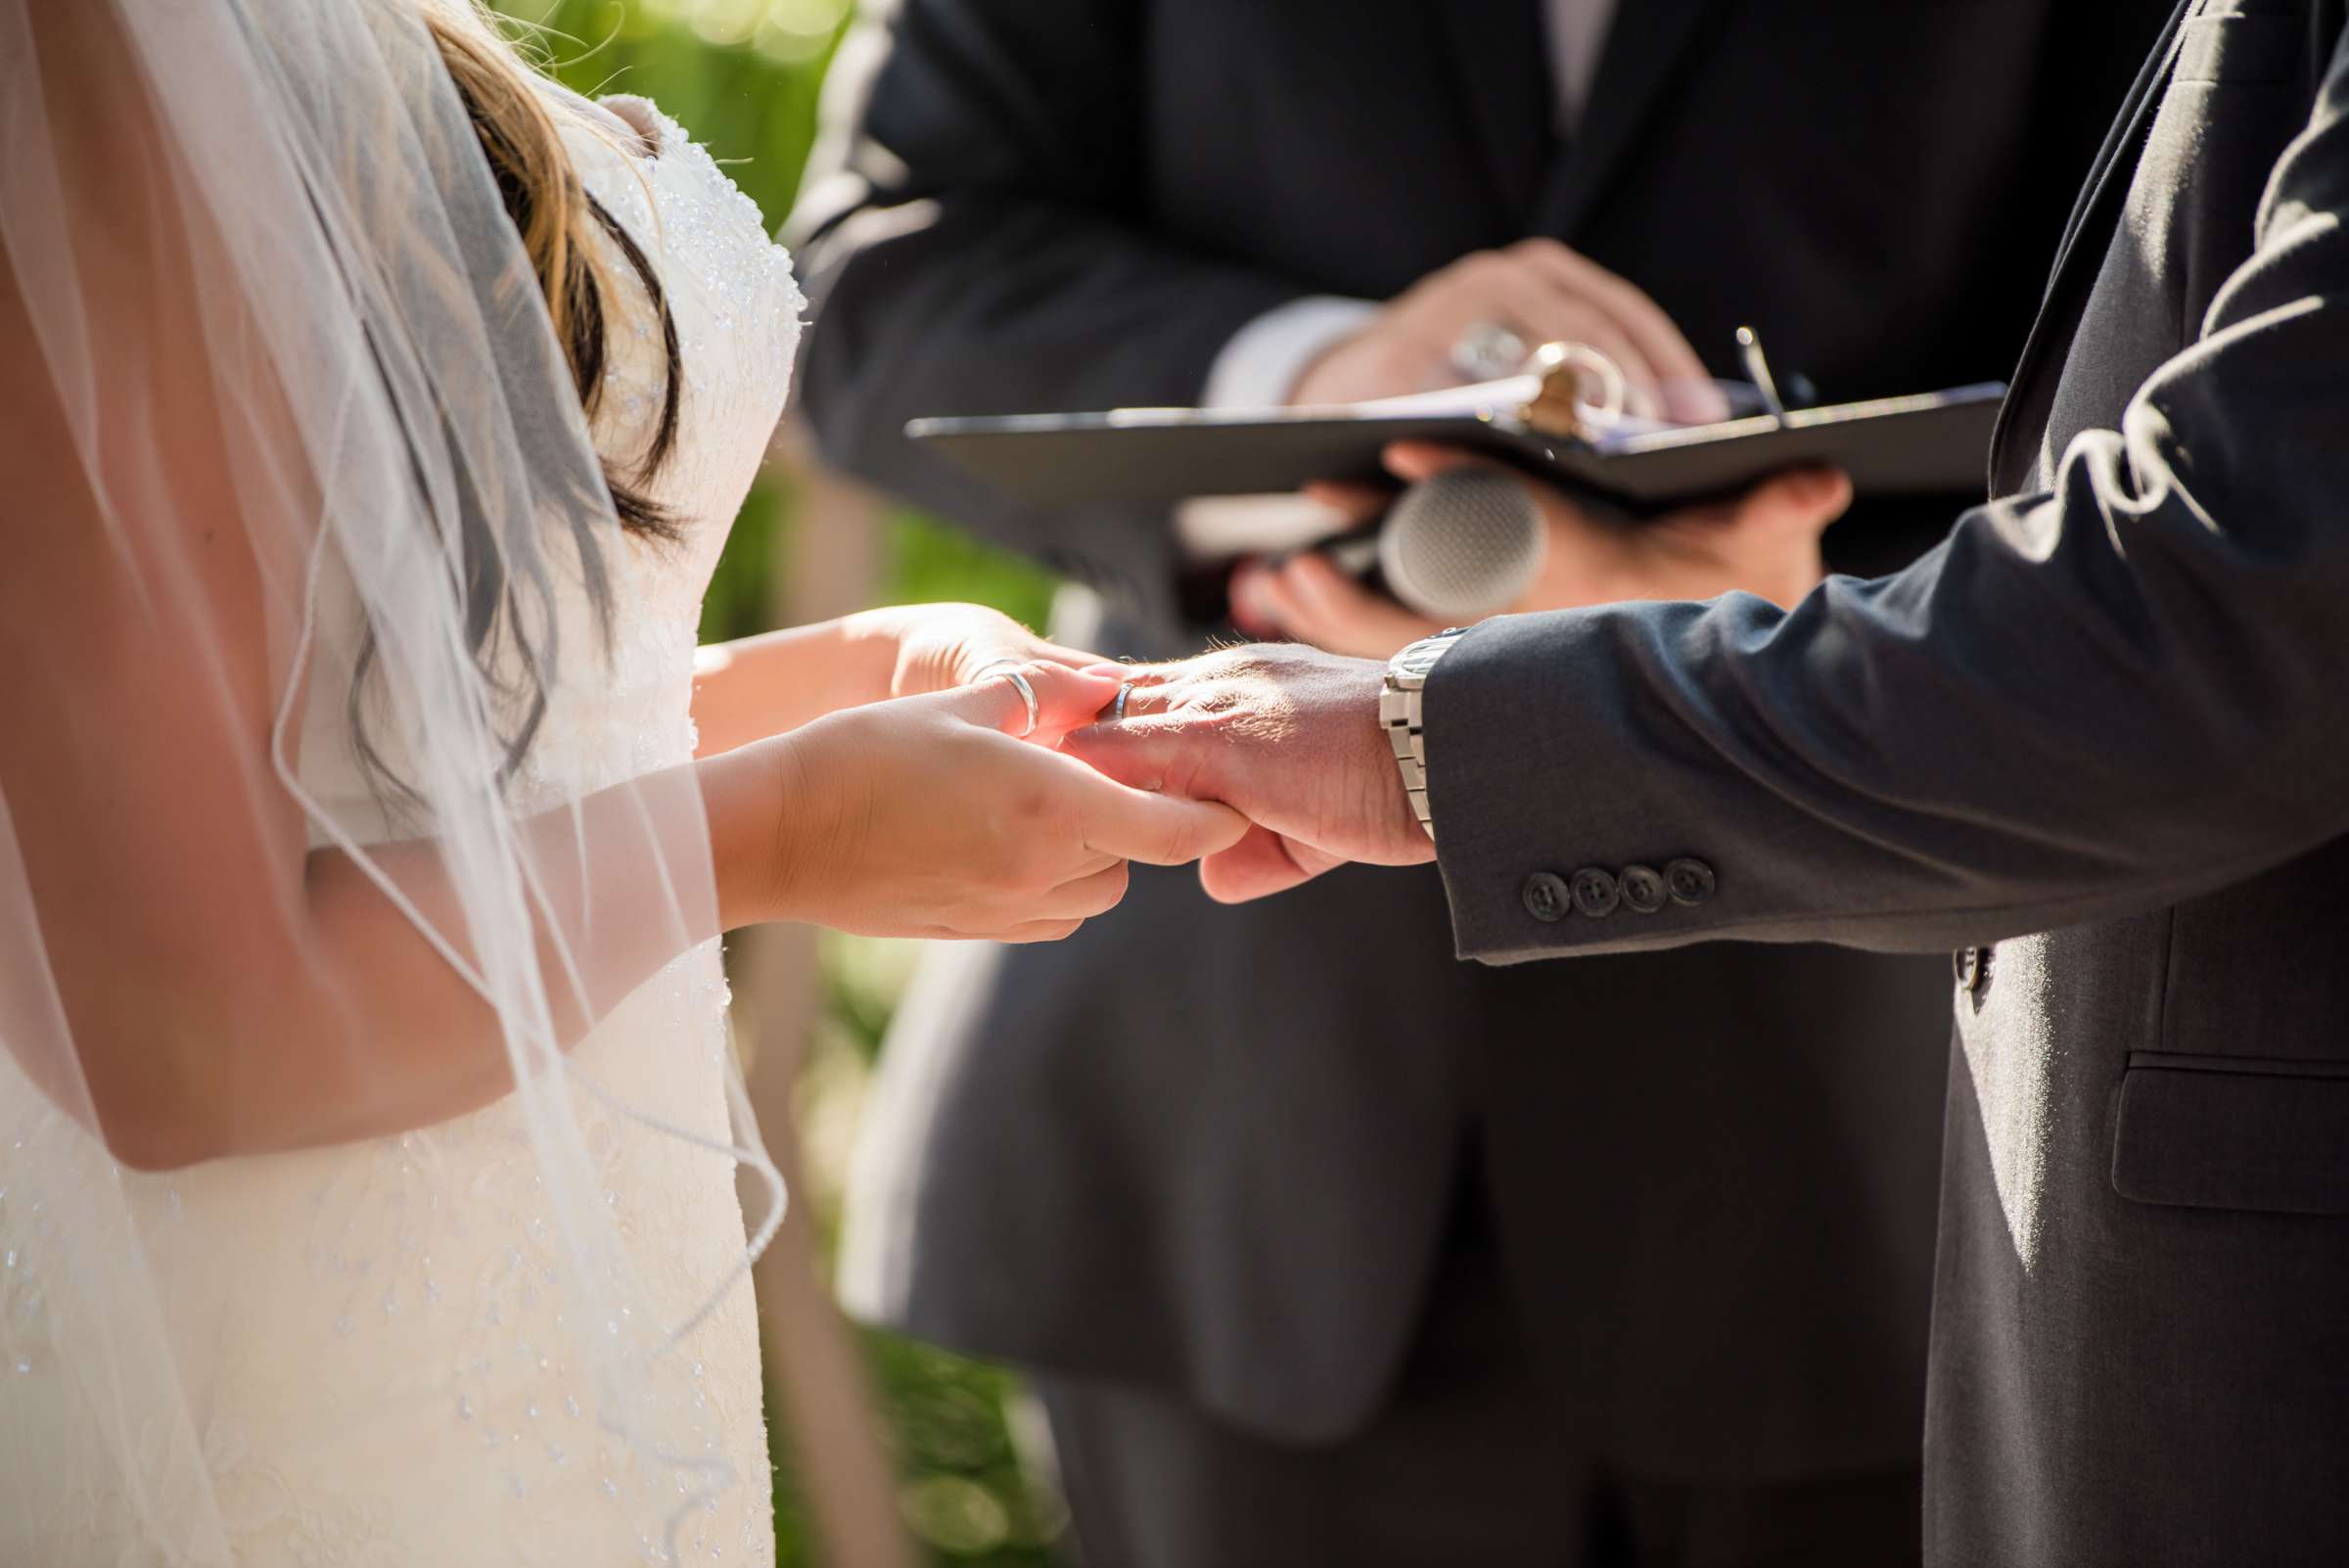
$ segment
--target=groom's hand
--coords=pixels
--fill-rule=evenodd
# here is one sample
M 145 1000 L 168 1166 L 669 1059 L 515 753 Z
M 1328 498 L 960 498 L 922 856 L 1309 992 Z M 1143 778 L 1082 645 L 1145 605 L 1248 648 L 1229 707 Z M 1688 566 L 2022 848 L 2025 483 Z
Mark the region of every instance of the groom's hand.
M 1063 747 L 1113 778 L 1132 786 L 1224 803 L 1256 824 L 1237 843 L 1201 862 L 1202 884 L 1212 897 L 1230 903 L 1280 892 L 1347 860 L 1405 865 L 1433 859 L 1433 845 L 1411 813 L 1392 749 L 1377 716 L 1384 666 L 1292 645 L 1257 645 L 1213 653 L 1188 662 L 1119 669 L 1120 678 L 1134 682 L 1123 717 L 1071 733 Z

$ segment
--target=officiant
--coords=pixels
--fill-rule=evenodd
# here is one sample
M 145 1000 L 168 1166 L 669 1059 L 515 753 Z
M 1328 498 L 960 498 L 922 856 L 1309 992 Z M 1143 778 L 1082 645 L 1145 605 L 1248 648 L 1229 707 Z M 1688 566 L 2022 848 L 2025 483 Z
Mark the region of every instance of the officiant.
M 1190 874 L 1137 871 L 1127 907 L 1057 947 L 943 953 L 922 976 L 891 1038 L 852 1188 L 843 1292 L 870 1318 L 1029 1370 L 1048 1413 L 1082 1554 L 1090 1564 L 1893 1564 L 1918 1555 L 1918 1455 L 1949 965 L 1816 946 L 1714 946 L 1499 971 L 1455 964 L 1437 874 L 1344 869 L 1262 905 L 1211 905 Z M 1231 618 L 1367 654 L 1404 637 L 1384 608 L 1330 576 L 1242 573 L 1168 515 L 1032 511 L 982 489 L 900 438 L 911 417 L 1379 394 L 1478 375 L 1514 341 L 1607 341 L 1662 409 L 1739 370 L 1732 333 L 1749 323 L 1820 400 L 1900 393 L 2006 376 L 2072 197 L 2166 3 L 2068 7 L 2047 0 L 1886 7 L 1846 0 L 907 0 L 890 28 L 852 39 L 834 75 L 835 156 L 795 219 L 818 303 L 804 398 L 831 459 L 1090 585 L 1106 620 L 1073 633 L 1124 654 L 1185 654 Z M 1795 484 L 1681 534 L 1726 588 L 1800 593 L 1824 568 L 1883 572 L 1913 558 L 1973 494 L 1838 509 L 1840 491 Z M 1658 549 L 1575 575 L 1621 536 L 1577 519 L 1553 506 L 1551 579 L 1637 597 L 1685 595 L 1684 556 Z

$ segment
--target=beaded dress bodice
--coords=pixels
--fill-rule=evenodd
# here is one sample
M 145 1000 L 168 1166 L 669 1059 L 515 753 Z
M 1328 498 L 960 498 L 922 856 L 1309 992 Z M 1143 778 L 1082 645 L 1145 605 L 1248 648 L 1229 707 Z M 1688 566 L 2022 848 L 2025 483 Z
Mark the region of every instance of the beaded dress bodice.
M 682 1324 L 720 1291 L 714 1309 L 676 1344 L 668 1376 L 684 1406 L 679 1453 L 655 1466 L 601 1424 L 579 1335 L 642 1325 L 583 1323 L 516 1099 L 405 1135 L 144 1176 L 93 1163 L 79 1178 L 123 1183 L 183 1371 L 202 1368 L 185 1396 L 227 1543 L 154 1543 L 132 1530 L 118 1476 L 78 1473 L 62 1457 L 39 1517 L 0 1521 L 0 1561 L 53 1564 L 181 1562 L 270 1568 L 543 1564 L 586 1568 L 668 1560 L 769 1565 L 774 1552 L 757 1332 L 748 1279 L 733 1276 L 746 1241 L 734 1162 L 652 1124 L 728 1143 L 726 991 L 714 942 L 679 956 L 604 1018 L 572 1055 L 609 1097 L 575 1096 L 577 1125 L 645 1312 Z M 757 208 L 680 128 L 641 100 L 559 104 L 581 181 L 638 244 L 660 278 L 676 327 L 684 380 L 674 452 L 647 487 L 682 530 L 669 543 L 625 541 L 612 552 L 609 658 L 572 661 L 547 689 L 547 709 L 517 784 L 524 794 L 562 800 L 692 757 L 691 669 L 703 591 L 782 409 L 804 301 Z M 45 1380 L 76 1375 L 45 1316 L 65 1295 L 66 1238 L 44 1233 L 36 1193 L 0 1193 L 0 1395 L 37 1410 Z M 594 436 L 606 458 L 625 466 L 649 441 L 667 382 L 658 322 L 639 293 L 616 314 Z M 341 705 L 311 697 L 299 769 L 304 789 L 331 803 L 363 791 Z M 20 1084 L 0 1086 L 0 1110 L 40 1103 Z

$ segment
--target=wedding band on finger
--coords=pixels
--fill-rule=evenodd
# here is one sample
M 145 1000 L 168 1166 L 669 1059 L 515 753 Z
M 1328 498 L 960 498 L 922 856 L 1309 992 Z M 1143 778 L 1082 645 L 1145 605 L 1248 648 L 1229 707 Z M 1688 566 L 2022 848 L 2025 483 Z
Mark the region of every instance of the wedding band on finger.
M 1114 700 L 1111 717 L 1113 722 L 1121 721 L 1125 718 L 1129 698 L 1135 687 L 1135 682 L 1128 681 L 1121 684 Z
M 1023 701 L 1026 713 L 1026 724 L 1018 738 L 1025 738 L 1034 733 L 1037 726 L 1039 718 L 1039 705 L 1036 692 L 1027 677 L 1016 669 L 1004 669 L 1001 676 L 1013 684 Z
M 1018 669 L 1026 662 L 1015 656 L 1001 656 L 990 660 L 980 668 L 970 678 L 967 684 L 978 684 L 990 678 L 999 669 Z

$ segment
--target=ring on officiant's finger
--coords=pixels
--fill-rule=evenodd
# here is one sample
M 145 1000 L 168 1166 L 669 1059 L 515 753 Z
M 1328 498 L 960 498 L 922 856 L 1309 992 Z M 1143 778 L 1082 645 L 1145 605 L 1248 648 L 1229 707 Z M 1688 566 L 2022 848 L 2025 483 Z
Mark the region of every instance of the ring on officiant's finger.
M 1026 724 L 1018 738 L 1025 738 L 1034 733 L 1037 726 L 1039 718 L 1039 705 L 1036 692 L 1027 677 L 1016 669 L 1004 669 L 1001 676 L 1012 683 L 1024 702 L 1026 714 Z
M 1504 323 L 1488 320 L 1471 323 L 1461 331 L 1449 352 L 1453 369 L 1471 382 L 1495 381 L 1516 374 L 1523 368 L 1532 347 L 1523 336 Z

